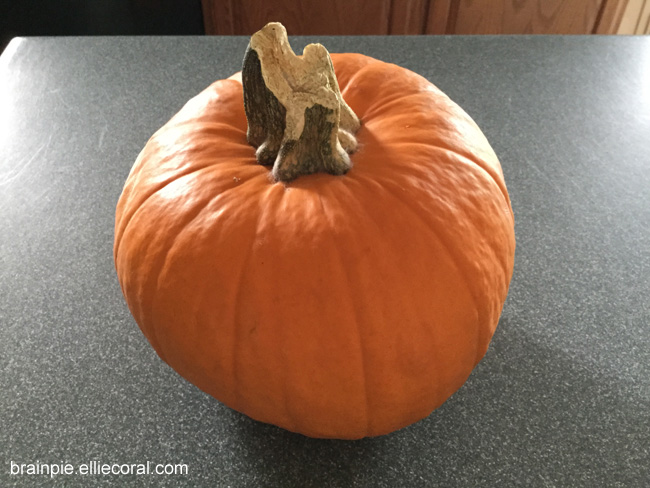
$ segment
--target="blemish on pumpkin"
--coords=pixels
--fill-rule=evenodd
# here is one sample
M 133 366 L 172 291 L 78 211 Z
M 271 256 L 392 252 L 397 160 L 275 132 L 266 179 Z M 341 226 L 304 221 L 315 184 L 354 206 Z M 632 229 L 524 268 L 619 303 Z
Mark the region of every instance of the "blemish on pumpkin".
M 233 177 L 233 181 L 237 183 L 241 181 L 241 179 L 237 177 Z

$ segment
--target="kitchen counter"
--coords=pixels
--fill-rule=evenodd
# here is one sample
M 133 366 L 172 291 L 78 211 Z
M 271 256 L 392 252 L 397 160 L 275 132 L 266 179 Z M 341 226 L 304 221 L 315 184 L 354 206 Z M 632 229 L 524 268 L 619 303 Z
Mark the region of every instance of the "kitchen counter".
M 53 484 L 48 475 L 11 474 L 12 465 L 41 463 L 70 465 L 171 463 L 188 465 L 187 475 L 60 474 L 53 478 L 55 486 L 117 486 L 442 487 L 643 487 L 650 482 L 650 37 L 435 37 L 316 37 L 291 39 L 296 50 L 311 41 L 322 42 L 332 52 L 359 52 L 404 66 L 428 78 L 464 108 L 480 125 L 500 158 L 516 219 L 517 252 L 510 292 L 489 351 L 462 388 L 425 420 L 390 435 L 356 441 L 314 440 L 254 421 L 224 406 L 181 378 L 156 355 L 127 310 L 114 270 L 112 251 L 115 206 L 132 163 L 150 135 L 204 87 L 239 70 L 248 39 L 240 37 L 48 38 L 14 39 L 0 59 L 0 486 L 40 486 Z

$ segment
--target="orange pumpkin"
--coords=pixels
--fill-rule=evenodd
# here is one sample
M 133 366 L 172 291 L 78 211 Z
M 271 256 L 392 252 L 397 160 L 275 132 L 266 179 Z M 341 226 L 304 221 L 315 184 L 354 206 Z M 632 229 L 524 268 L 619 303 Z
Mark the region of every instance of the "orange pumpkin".
M 466 113 L 426 79 L 406 69 L 358 54 L 331 54 L 342 96 L 359 118 L 358 149 L 351 157 L 352 167 L 344 176 L 320 173 L 301 176 L 288 183 L 271 180 L 269 167 L 258 164 L 246 137 L 247 126 L 241 82 L 235 79 L 219 80 L 194 98 L 149 140 L 131 170 L 117 206 L 114 255 L 118 278 L 132 314 L 157 353 L 183 377 L 230 407 L 253 418 L 310 436 L 348 439 L 385 434 L 426 417 L 460 387 L 486 351 L 498 321 L 512 275 L 515 245 L 513 214 L 499 161 L 480 129 Z

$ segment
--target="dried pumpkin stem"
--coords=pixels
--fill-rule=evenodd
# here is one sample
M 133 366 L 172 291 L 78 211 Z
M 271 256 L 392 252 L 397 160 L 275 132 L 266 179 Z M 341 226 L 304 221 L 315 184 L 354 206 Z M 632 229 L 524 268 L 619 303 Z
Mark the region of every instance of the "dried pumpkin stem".
M 262 164 L 273 165 L 272 174 L 277 181 L 288 182 L 300 176 L 320 172 L 341 175 L 348 171 L 351 166 L 349 154 L 356 150 L 357 142 L 354 135 L 360 126 L 359 119 L 342 98 L 328 51 L 321 44 L 311 44 L 305 47 L 302 57 L 296 56 L 289 44 L 285 28 L 280 23 L 270 23 L 253 35 L 245 55 L 242 73 L 245 111 L 248 122 L 247 140 L 256 150 L 256 158 Z

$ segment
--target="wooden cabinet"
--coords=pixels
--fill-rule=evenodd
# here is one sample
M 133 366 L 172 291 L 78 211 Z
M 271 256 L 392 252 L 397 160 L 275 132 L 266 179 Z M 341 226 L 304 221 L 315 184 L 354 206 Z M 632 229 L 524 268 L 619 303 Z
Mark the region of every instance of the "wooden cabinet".
M 641 35 L 645 35 L 650 34 L 650 0 L 629 0 L 626 7 L 617 32 L 618 34 Z
M 203 0 L 204 19 L 207 33 L 221 35 L 250 35 L 270 21 L 279 21 L 285 25 L 291 35 L 327 35 L 444 34 L 571 34 L 616 33 L 629 0 Z
M 617 24 L 620 20 L 625 2 L 618 0 L 499 0 L 494 1 L 476 0 L 449 1 L 448 20 L 445 33 L 462 34 L 572 34 L 615 33 Z

